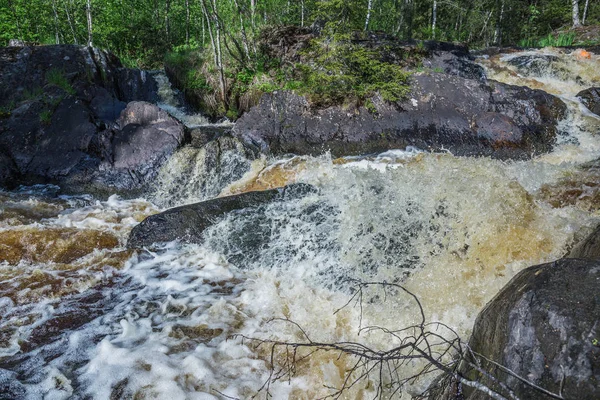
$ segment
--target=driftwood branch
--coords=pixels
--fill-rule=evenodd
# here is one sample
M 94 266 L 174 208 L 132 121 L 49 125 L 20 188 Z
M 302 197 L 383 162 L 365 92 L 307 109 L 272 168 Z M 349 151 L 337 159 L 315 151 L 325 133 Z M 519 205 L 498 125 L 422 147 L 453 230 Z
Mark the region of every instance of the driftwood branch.
M 237 339 L 255 349 L 268 347 L 270 371 L 269 377 L 258 391 L 254 397 L 258 397 L 262 394 L 267 398 L 271 398 L 270 388 L 273 383 L 280 381 L 290 381 L 297 373 L 296 365 L 317 353 L 333 353 L 338 359 L 344 355 L 355 359 L 345 374 L 341 387 L 326 387 L 331 391 L 322 399 L 339 399 L 360 382 L 373 379 L 377 382 L 375 399 L 392 398 L 400 395 L 407 384 L 413 383 L 424 376 L 435 373 L 445 373 L 446 377 L 457 385 L 457 392 L 462 392 L 462 386 L 467 386 L 483 393 L 496 400 L 519 400 L 515 393 L 503 382 L 481 366 L 481 360 L 491 364 L 529 386 L 555 399 L 562 399 L 562 395 L 553 393 L 536 385 L 505 367 L 486 358 L 470 349 L 452 328 L 440 322 L 427 322 L 424 310 L 417 296 L 399 284 L 383 282 L 363 282 L 352 280 L 355 290 L 348 301 L 339 309 L 334 314 L 351 305 L 360 308 L 358 334 L 378 332 L 388 336 L 395 343 L 391 349 L 377 350 L 358 342 L 345 342 L 325 343 L 312 340 L 308 332 L 297 323 L 289 319 L 276 318 L 267 322 L 287 324 L 297 331 L 302 339 L 296 342 L 282 341 L 250 337 L 243 335 L 233 335 L 232 339 Z M 414 325 L 394 330 L 378 326 L 363 326 L 363 304 L 366 290 L 373 287 L 380 287 L 384 293 L 384 301 L 390 292 L 405 294 L 413 301 L 418 312 L 418 322 Z M 469 379 L 459 372 L 459 366 L 467 366 L 475 370 L 486 379 L 493 383 L 494 389 L 478 380 Z M 431 388 L 417 398 L 426 399 Z M 408 366 L 420 361 L 419 367 Z M 410 368 L 415 369 L 406 375 Z

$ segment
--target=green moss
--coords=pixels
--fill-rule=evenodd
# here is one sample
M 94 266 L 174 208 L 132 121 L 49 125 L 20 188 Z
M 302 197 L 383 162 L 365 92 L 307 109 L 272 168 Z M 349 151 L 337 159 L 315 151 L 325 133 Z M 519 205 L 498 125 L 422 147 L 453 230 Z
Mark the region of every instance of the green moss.
M 69 81 L 65 76 L 64 72 L 60 70 L 55 68 L 50 70 L 46 74 L 46 79 L 49 84 L 56 86 L 62 89 L 70 95 L 74 95 L 76 92 Z

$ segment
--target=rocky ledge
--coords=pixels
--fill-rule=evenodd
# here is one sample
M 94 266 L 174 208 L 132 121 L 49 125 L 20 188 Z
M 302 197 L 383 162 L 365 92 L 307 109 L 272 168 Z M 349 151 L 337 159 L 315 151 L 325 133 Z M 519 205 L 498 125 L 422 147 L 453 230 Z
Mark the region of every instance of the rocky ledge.
M 124 68 L 116 57 L 109 53 L 92 48 L 70 45 L 0 48 L 0 185 L 9 188 L 22 184 L 51 183 L 58 184 L 69 192 L 137 194 L 155 176 L 161 164 L 184 140 L 184 129 L 182 125 L 150 102 L 157 101 L 157 84 L 150 74 L 144 71 Z M 136 100 L 148 101 L 128 103 Z
M 385 62 L 399 65 L 414 72 L 410 80 L 410 94 L 399 102 L 385 102 L 377 95 L 361 104 L 337 105 L 321 108 L 311 103 L 306 97 L 287 91 L 264 94 L 257 105 L 239 119 L 234 128 L 234 134 L 250 146 L 270 154 L 318 154 L 329 150 L 335 156 L 366 154 L 411 146 L 433 151 L 448 150 L 456 155 L 473 156 L 490 156 L 502 159 L 525 159 L 551 150 L 556 140 L 557 124 L 565 116 L 566 106 L 560 99 L 543 91 L 509 85 L 487 79 L 482 67 L 475 63 L 467 48 L 449 43 L 431 42 L 402 42 L 385 35 L 371 34 L 359 40 L 350 40 L 353 44 L 377 50 Z M 276 29 L 271 35 L 262 38 L 263 51 L 268 55 L 289 63 L 312 64 L 302 51 L 315 35 L 308 28 L 298 32 L 281 32 Z
M 557 124 L 565 115 L 566 107 L 561 100 L 542 91 L 490 81 L 484 81 L 439 73 L 424 73 L 413 76 L 411 93 L 406 100 L 396 103 L 387 103 L 377 97 L 372 99 L 373 109 L 362 107 L 346 109 L 340 105 L 318 110 L 313 109 L 306 98 L 286 91 L 264 95 L 259 104 L 239 119 L 234 128 L 234 134 L 250 146 L 272 154 L 318 154 L 329 150 L 335 156 L 365 154 L 412 146 L 431 151 L 450 150 L 454 155 L 475 156 L 490 156 L 503 159 L 525 159 L 551 150 L 556 140 Z

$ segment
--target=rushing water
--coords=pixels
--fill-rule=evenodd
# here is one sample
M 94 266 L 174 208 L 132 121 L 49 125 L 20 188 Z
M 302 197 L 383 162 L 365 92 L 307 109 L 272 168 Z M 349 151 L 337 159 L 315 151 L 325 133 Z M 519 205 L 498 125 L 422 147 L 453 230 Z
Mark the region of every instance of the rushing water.
M 148 200 L 96 199 L 86 196 L 56 196 L 57 187 L 41 186 L 0 194 L 0 398 L 63 399 L 176 398 L 203 399 L 252 397 L 264 386 L 271 368 L 283 365 L 285 356 L 230 336 L 235 334 L 282 341 L 303 341 L 299 328 L 280 319 L 295 321 L 316 342 L 357 341 L 376 349 L 390 348 L 396 341 L 380 331 L 359 331 L 359 326 L 378 326 L 397 329 L 415 324 L 420 316 L 411 298 L 396 292 L 369 291 L 361 308 L 352 304 L 336 313 L 354 294 L 351 280 L 399 282 L 419 298 L 428 321 L 442 321 L 466 340 L 478 312 L 520 269 L 562 257 L 578 235 L 598 222 L 595 186 L 586 183 L 599 177 L 585 163 L 600 158 L 599 120 L 585 111 L 573 95 L 597 81 L 598 58 L 582 59 L 554 49 L 532 53 L 554 55 L 553 69 L 509 64 L 520 53 L 480 60 L 492 78 L 511 83 L 532 86 L 561 96 L 570 106 L 555 151 L 530 161 L 512 162 L 420 152 L 414 149 L 392 151 L 373 157 L 337 159 L 324 156 L 249 160 L 235 144 L 228 143 L 214 177 L 206 168 L 207 149 L 185 148 L 169 162 Z M 309 195 L 227 215 L 208 230 L 204 245 L 169 244 L 157 249 L 133 253 L 123 246 L 134 224 L 166 207 L 217 196 L 285 185 L 294 182 L 310 183 L 319 190 Z M 271 383 L 269 390 L 274 399 L 312 399 L 332 393 L 328 387 L 341 387 L 347 370 L 357 361 L 335 353 L 319 353 L 298 362 L 293 377 Z M 345 393 L 348 399 L 374 397 L 379 374 L 372 374 Z M 407 395 L 421 392 L 431 380 L 431 376 L 406 386 Z M 420 365 L 407 365 L 401 376 Z M 267 397 L 264 387 L 258 397 Z

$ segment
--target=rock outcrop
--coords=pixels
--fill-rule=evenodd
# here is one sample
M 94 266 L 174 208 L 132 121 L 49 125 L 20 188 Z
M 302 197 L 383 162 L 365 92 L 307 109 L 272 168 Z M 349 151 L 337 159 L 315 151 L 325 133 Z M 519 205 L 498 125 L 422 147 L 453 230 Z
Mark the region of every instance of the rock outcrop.
M 600 116 L 600 87 L 594 87 L 582 91 L 577 94 L 577 97 L 581 99 L 582 103 L 592 112 Z
M 567 256 L 569 258 L 575 258 L 595 260 L 600 260 L 600 225 L 588 236 L 583 240 L 575 245 L 571 250 Z
M 563 259 L 552 263 L 531 267 L 519 273 L 484 309 L 478 316 L 469 345 L 472 350 L 480 355 L 481 368 L 508 386 L 518 399 L 550 399 L 551 397 L 525 383 L 515 376 L 521 377 L 542 388 L 556 394 L 561 393 L 564 399 L 591 399 L 600 398 L 600 278 L 600 260 Z M 477 380 L 508 398 L 507 393 L 495 383 L 469 367 L 463 362 L 458 372 L 471 380 Z M 456 399 L 455 385 L 450 384 L 431 394 L 430 399 Z M 481 400 L 491 398 L 485 394 L 463 385 L 461 400 Z M 492 362 L 499 364 L 511 370 L 514 374 L 508 374 L 502 369 L 496 367 Z
M 186 243 L 203 243 L 203 232 L 228 213 L 243 209 L 257 207 L 271 202 L 304 196 L 315 191 L 314 187 L 304 184 L 294 184 L 281 188 L 263 191 L 249 192 L 232 196 L 218 198 L 194 204 L 173 208 L 161 213 L 148 217 L 132 230 L 127 245 L 130 248 L 136 249 L 176 240 Z
M 525 159 L 533 155 L 550 151 L 555 141 L 557 122 L 565 115 L 566 107 L 561 100 L 542 91 L 492 82 L 488 82 L 451 75 L 426 73 L 413 76 L 411 93 L 406 100 L 395 104 L 386 103 L 377 98 L 373 99 L 374 110 L 363 107 L 348 109 L 338 106 L 315 110 L 304 97 L 285 91 L 264 95 L 259 104 L 239 119 L 233 133 L 248 144 L 266 153 L 281 154 L 285 153 L 314 154 L 330 151 L 336 156 L 363 154 L 413 146 L 426 150 L 448 150 L 457 155 L 486 155 L 506 159 Z
M 143 71 L 123 68 L 118 59 L 110 53 L 87 47 L 68 45 L 51 46 L 0 48 L 0 129 L 0 186 L 11 187 L 20 184 L 53 183 L 60 185 L 66 192 L 119 193 L 133 195 L 141 191 L 157 172 L 164 160 L 184 142 L 184 127 L 156 106 L 143 102 L 126 103 L 136 100 L 157 101 L 157 83 L 151 75 Z

